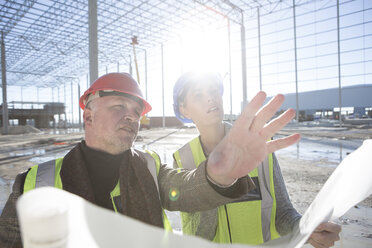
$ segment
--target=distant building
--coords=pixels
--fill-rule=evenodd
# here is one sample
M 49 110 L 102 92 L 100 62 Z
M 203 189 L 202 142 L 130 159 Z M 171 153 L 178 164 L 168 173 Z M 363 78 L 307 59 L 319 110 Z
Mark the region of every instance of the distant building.
M 8 118 L 11 123 L 16 119 L 16 125 L 29 125 L 33 126 L 37 128 L 44 128 L 55 127 L 56 123 L 55 116 L 58 116 L 58 123 L 61 124 L 61 115 L 66 119 L 65 107 L 64 103 L 56 102 L 27 102 L 23 101 L 19 102 L 17 101 L 13 101 L 8 103 Z M 0 105 L 0 123 L 2 127 L 2 105 Z
M 299 117 L 300 121 L 317 119 L 318 118 L 325 118 L 338 119 L 339 111 L 339 88 L 332 88 L 330 89 L 318 90 L 314 91 L 302 92 L 298 94 L 299 104 Z M 343 118 L 372 118 L 372 84 L 368 84 L 364 85 L 359 85 L 343 87 L 341 90 L 341 107 L 342 105 L 341 113 Z M 296 94 L 294 93 L 284 95 L 286 98 L 284 103 L 281 108 L 283 110 L 290 108 L 296 109 Z

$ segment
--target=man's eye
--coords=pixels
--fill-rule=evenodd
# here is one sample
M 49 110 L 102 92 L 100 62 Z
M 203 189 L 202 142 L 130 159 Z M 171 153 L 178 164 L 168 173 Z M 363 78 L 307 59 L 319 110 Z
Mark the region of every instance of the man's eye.
M 124 108 L 124 106 L 122 105 L 116 105 L 115 104 L 114 109 L 120 110 Z

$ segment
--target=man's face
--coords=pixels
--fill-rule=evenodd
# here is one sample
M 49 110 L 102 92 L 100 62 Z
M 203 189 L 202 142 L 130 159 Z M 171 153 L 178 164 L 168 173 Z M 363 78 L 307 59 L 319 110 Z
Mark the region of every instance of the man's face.
M 107 152 L 113 154 L 118 154 L 132 147 L 134 141 L 138 132 L 140 119 L 143 108 L 139 103 L 125 96 L 104 96 L 106 97 L 101 97 L 94 100 L 90 103 L 84 112 L 84 118 L 86 129 L 86 142 L 89 147 Z

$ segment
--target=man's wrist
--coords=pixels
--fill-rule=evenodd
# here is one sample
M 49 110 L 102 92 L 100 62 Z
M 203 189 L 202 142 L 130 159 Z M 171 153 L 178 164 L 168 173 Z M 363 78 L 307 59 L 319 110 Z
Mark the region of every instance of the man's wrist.
M 212 179 L 208 174 L 207 172 L 206 175 L 206 176 L 209 181 L 213 184 L 221 188 L 228 188 L 234 185 L 238 180 L 236 177 L 235 181 L 234 179 L 232 183 L 225 185 L 226 184 L 221 184 Z

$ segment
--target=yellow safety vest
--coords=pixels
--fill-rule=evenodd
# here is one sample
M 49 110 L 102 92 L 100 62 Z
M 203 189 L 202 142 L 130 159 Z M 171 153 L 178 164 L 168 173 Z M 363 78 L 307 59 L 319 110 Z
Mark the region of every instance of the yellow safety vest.
M 235 202 L 219 207 L 217 213 L 217 223 L 216 232 L 213 241 L 220 243 L 239 243 L 256 245 L 280 237 L 275 227 L 276 205 L 273 177 L 273 158 L 271 153 L 266 160 L 257 168 L 248 174 L 254 181 L 257 188 L 254 193 L 250 192 L 249 194 Z M 174 158 L 179 168 L 192 170 L 199 166 L 206 158 L 201 145 L 199 136 L 190 141 L 190 142 L 174 153 Z M 193 213 L 182 213 L 181 214 L 183 229 L 183 233 L 191 235 L 195 235 L 196 229 L 195 225 L 203 224 L 203 220 L 200 219 L 200 215 Z
M 25 179 L 23 192 L 25 193 L 36 188 L 45 186 L 49 186 L 54 187 L 59 189 L 63 189 L 60 173 L 62 167 L 63 161 L 63 157 L 55 160 L 52 160 L 42 164 L 33 166 L 27 174 Z M 145 158 L 147 162 L 148 169 L 153 177 L 159 193 L 157 177 L 160 169 L 161 162 L 159 156 L 154 152 L 146 150 L 146 154 L 139 151 L 137 152 L 142 154 Z M 120 188 L 120 183 L 119 180 L 110 195 L 112 201 L 113 207 L 116 213 L 120 212 L 121 207 Z M 163 221 L 164 229 L 168 231 L 172 231 L 170 223 L 163 209 Z

